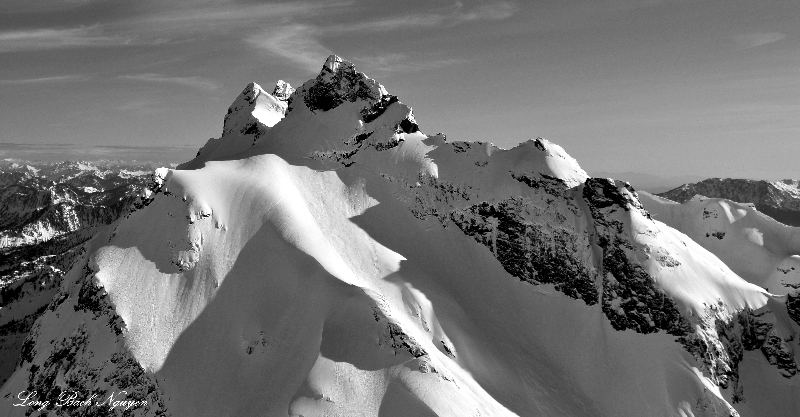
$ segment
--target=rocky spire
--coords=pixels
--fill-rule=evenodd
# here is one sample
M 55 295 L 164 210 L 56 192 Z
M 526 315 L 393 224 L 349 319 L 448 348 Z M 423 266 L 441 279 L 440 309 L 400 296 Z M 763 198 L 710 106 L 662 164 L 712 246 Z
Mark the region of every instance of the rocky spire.
M 234 134 L 249 134 L 264 130 L 264 128 L 273 126 L 284 117 L 287 105 L 285 101 L 267 93 L 262 87 L 255 83 L 251 82 L 245 88 L 229 108 L 224 120 L 223 136 Z M 281 92 L 285 93 L 291 91 L 291 86 L 284 82 L 283 86 L 279 83 L 276 90 L 282 87 Z
M 304 84 L 304 102 L 311 111 L 321 110 L 326 111 L 332 109 L 345 102 L 354 102 L 358 100 L 366 101 L 369 106 L 380 100 L 384 96 L 388 94 L 385 88 L 374 80 L 368 77 L 363 72 L 358 72 L 353 64 L 335 55 L 331 55 L 327 59 L 319 75 L 314 79 Z
M 276 98 L 283 101 L 288 101 L 290 97 L 295 90 L 290 84 L 280 79 L 273 90 L 272 95 Z

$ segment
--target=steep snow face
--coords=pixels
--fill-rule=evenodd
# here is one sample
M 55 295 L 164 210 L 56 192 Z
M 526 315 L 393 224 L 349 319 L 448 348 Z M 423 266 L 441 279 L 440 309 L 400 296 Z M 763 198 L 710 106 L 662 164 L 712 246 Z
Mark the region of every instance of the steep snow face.
M 784 378 L 794 378 L 799 372 L 800 351 L 796 346 L 800 324 L 800 228 L 786 226 L 757 211 L 752 204 L 741 204 L 725 199 L 697 196 L 681 204 L 642 192 L 642 203 L 654 216 L 669 225 L 687 234 L 702 246 L 714 254 L 740 276 L 774 294 L 766 305 L 761 308 L 745 309 L 735 315 L 735 321 L 742 330 L 741 345 L 743 351 L 759 350 L 768 363 Z M 752 412 L 780 401 L 781 386 L 786 386 L 786 382 L 767 377 L 763 384 L 771 389 L 760 389 L 758 395 L 744 395 Z M 751 365 L 744 364 L 744 369 L 748 369 Z M 739 374 L 744 376 L 749 370 Z
M 422 134 L 411 109 L 347 61 L 331 55 L 317 76 L 289 94 L 285 119 L 256 133 L 229 133 L 208 142 L 195 159 L 174 170 L 158 170 L 157 180 L 135 211 L 91 242 L 80 268 L 75 268 L 26 345 L 18 370 L 0 392 L 3 397 L 26 389 L 56 394 L 80 382 L 104 392 L 119 390 L 132 374 L 148 389 L 137 396 L 153 406 L 140 414 L 309 416 L 362 415 L 734 416 L 745 399 L 744 415 L 796 416 L 800 410 L 789 398 L 798 395 L 790 336 L 797 336 L 792 314 L 766 316 L 777 300 L 757 285 L 747 282 L 689 237 L 653 219 L 629 184 L 589 177 L 561 147 L 539 138 L 505 151 L 487 143 L 448 142 L 445 136 Z M 763 395 L 762 382 L 777 386 L 784 380 L 790 387 Z M 5 414 L 24 415 L 24 409 L 0 403 Z M 65 350 L 76 353 L 66 364 L 55 363 Z
M 742 204 L 719 198 L 709 198 L 698 196 L 680 204 L 642 192 L 643 205 L 659 220 L 684 233 L 705 248 L 713 253 L 741 277 L 768 290 L 772 294 L 783 295 L 800 285 L 800 228 L 784 225 L 764 215 L 749 204 Z

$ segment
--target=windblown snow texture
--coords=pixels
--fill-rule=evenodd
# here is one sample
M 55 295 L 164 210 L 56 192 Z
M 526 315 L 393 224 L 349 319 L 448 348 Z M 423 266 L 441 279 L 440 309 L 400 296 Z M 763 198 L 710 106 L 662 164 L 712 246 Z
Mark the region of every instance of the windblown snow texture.
M 794 416 L 800 413 L 797 402 L 798 286 L 776 294 L 735 258 L 757 252 L 731 237 L 739 233 L 751 243 L 760 239 L 780 261 L 767 265 L 786 272 L 781 282 L 794 286 L 794 232 L 784 226 L 736 232 L 717 224 L 702 243 L 677 210 L 621 181 L 590 177 L 563 148 L 539 137 L 507 150 L 484 142 L 448 141 L 444 134 L 423 134 L 412 109 L 342 58 L 330 56 L 317 76 L 295 89 L 280 80 L 270 94 L 251 82 L 228 109 L 221 138 L 210 139 L 193 159 L 174 169 L 159 169 L 134 210 L 90 241 L 25 342 L 17 369 L 0 392 L 2 413 L 24 416 L 25 407 L 12 407 L 16 394 L 33 389 L 49 397 L 69 389 L 97 390 L 99 395 L 131 389 L 136 415 L 217 416 L 259 415 L 624 416 Z

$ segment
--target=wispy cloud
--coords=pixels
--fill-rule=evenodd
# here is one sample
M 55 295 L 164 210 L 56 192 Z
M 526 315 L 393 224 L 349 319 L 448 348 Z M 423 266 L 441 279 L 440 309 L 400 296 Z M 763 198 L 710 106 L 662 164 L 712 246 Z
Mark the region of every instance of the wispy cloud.
M 498 20 L 507 19 L 520 9 L 515 3 L 507 1 L 497 1 L 482 5 L 468 11 L 459 0 L 456 4 L 456 10 L 451 17 L 455 23 L 459 23 L 483 20 Z
M 212 80 L 205 78 L 196 76 L 184 77 L 172 77 L 161 74 L 149 73 L 144 74 L 124 75 L 119 77 L 120 79 L 154 83 L 174 84 L 198 88 L 205 90 L 215 90 L 219 88 L 218 84 Z
M 232 21 L 243 22 L 270 19 L 296 18 L 316 14 L 322 9 L 351 4 L 353 2 L 340 2 L 324 4 L 303 2 L 288 2 L 282 3 L 244 5 L 226 4 L 214 6 L 208 6 L 197 8 L 182 8 L 160 12 L 156 15 L 151 15 L 138 22 L 159 25 L 169 24 L 169 28 L 180 30 L 186 29 L 184 25 L 209 24 L 216 26 L 226 25 Z M 209 29 L 206 27 L 195 27 L 199 31 Z
M 341 33 L 371 31 L 391 31 L 403 29 L 408 29 L 424 27 L 432 27 L 442 24 L 445 20 L 445 16 L 440 14 L 419 14 L 417 15 L 410 15 L 366 21 L 326 26 L 324 30 L 327 33 Z
M 497 1 L 468 9 L 459 1 L 452 7 L 437 13 L 415 14 L 344 24 L 329 25 L 293 24 L 276 25 L 260 33 L 246 36 L 245 40 L 248 44 L 264 51 L 269 55 L 287 59 L 297 66 L 310 72 L 319 71 L 322 62 L 331 52 L 320 39 L 347 33 L 383 32 L 443 26 L 452 26 L 482 20 L 500 20 L 510 18 L 518 9 L 516 3 L 505 1 Z M 365 63 L 373 72 L 384 73 L 395 71 L 411 71 L 442 67 L 465 61 L 460 59 L 434 59 L 413 61 L 408 55 L 399 53 L 390 53 L 371 56 L 354 57 L 352 61 Z
M 412 72 L 438 68 L 465 63 L 468 60 L 455 58 L 449 59 L 445 58 L 417 57 L 412 57 L 407 54 L 401 53 L 386 53 L 388 54 L 352 56 L 351 61 L 370 76 L 383 75 L 395 72 Z
M 150 36 L 173 41 L 189 38 L 206 38 L 230 34 L 258 31 L 261 27 L 280 26 L 307 19 L 352 5 L 352 1 L 331 2 L 322 3 L 294 2 L 243 5 L 230 2 L 209 2 L 204 5 L 195 5 L 191 3 L 168 3 L 139 18 L 125 20 L 112 25 L 117 30 L 128 33 L 146 33 Z
M 87 76 L 81 75 L 66 75 L 62 76 L 58 76 L 36 78 L 14 79 L 0 80 L 0 85 L 16 85 L 33 84 L 50 83 L 73 82 L 85 81 L 89 79 Z
M 456 2 L 452 7 L 436 12 L 421 14 L 412 14 L 401 16 L 323 27 L 326 33 L 336 33 L 370 31 L 388 31 L 421 28 L 429 28 L 439 26 L 453 26 L 468 22 L 500 20 L 510 18 L 519 8 L 515 3 L 507 1 L 497 1 L 471 8 L 464 6 L 462 2 Z
M 206 2 L 198 5 L 190 2 L 166 2 L 148 7 L 138 16 L 130 16 L 125 19 L 87 26 L 67 28 L 40 28 L 0 32 L 0 52 L 30 51 L 62 48 L 119 46 L 124 45 L 159 44 L 211 37 L 253 30 L 267 21 L 277 24 L 284 24 L 295 20 L 317 15 L 324 10 L 351 5 L 351 1 L 322 3 L 294 2 L 243 5 L 230 2 Z M 92 0 L 62 0 L 63 5 L 87 3 Z
M 49 12 L 70 9 L 88 4 L 96 0 L 4 0 L 0 6 L 0 12 L 6 14 L 38 12 Z
M 751 33 L 739 35 L 734 37 L 734 41 L 737 49 L 747 49 L 776 42 L 785 38 L 786 34 L 775 32 L 769 32 L 767 33 Z
M 0 53 L 20 51 L 27 51 L 71 47 L 89 47 L 123 45 L 132 43 L 132 38 L 105 35 L 100 32 L 99 25 L 88 27 L 81 27 L 65 29 L 44 29 L 22 30 L 0 32 Z
M 510 18 L 518 9 L 516 3 L 505 0 L 490 1 L 477 5 L 466 5 L 459 0 L 449 7 L 435 9 L 428 13 L 416 13 L 369 20 L 360 19 L 346 24 L 329 24 L 328 21 L 343 21 L 325 17 L 351 11 L 355 1 L 344 0 L 333 2 L 289 2 L 265 4 L 208 1 L 196 2 L 181 1 L 146 4 L 138 8 L 139 15 L 93 25 L 69 28 L 43 28 L 0 32 L 0 53 L 67 48 L 160 44 L 193 41 L 200 39 L 226 39 L 231 36 L 244 40 L 245 44 L 265 52 L 267 56 L 284 59 L 296 66 L 310 72 L 316 72 L 324 59 L 331 51 L 325 42 L 326 38 L 355 33 L 396 31 L 458 25 L 470 22 L 500 20 Z M 399 59 L 390 54 L 373 61 L 373 66 L 380 71 L 409 70 L 447 64 L 448 60 L 432 61 L 411 65 L 406 57 Z M 214 90 L 213 83 L 203 79 L 166 77 L 155 74 L 138 74 L 133 79 L 144 81 L 191 85 Z M 59 4 L 80 5 L 93 0 L 58 0 Z
M 319 29 L 308 25 L 294 24 L 274 28 L 257 35 L 247 36 L 246 41 L 250 44 L 274 56 L 287 59 L 300 68 L 313 72 L 319 71 L 325 58 L 330 54 L 330 50 L 323 46 L 318 39 Z

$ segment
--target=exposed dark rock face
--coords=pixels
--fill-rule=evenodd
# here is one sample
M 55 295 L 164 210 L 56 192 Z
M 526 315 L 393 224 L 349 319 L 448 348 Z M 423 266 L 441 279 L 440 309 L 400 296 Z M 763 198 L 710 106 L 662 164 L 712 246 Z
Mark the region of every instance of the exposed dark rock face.
M 357 70 L 353 64 L 338 57 L 328 57 L 328 62 L 324 65 L 321 72 L 315 79 L 313 84 L 303 93 L 304 101 L 307 107 L 313 111 L 317 110 L 328 111 L 345 102 L 354 102 L 359 99 L 371 102 L 380 101 L 382 96 L 379 86 L 376 82 Z
M 546 193 L 555 196 L 565 197 L 565 192 L 568 187 L 564 181 L 558 178 L 550 176 L 546 174 L 516 174 L 512 172 L 511 175 L 514 179 L 525 184 L 534 189 L 541 189 Z
M 628 259 L 624 251 L 625 242 L 615 237 L 603 246 L 603 283 L 602 306 L 604 314 L 608 317 L 613 327 L 618 330 L 632 329 L 645 334 L 664 330 L 673 335 L 682 336 L 691 331 L 690 323 L 679 311 L 675 302 L 658 287 L 653 279 L 642 267 Z
M 108 317 L 108 322 L 109 328 L 113 330 L 115 334 L 121 335 L 124 326 L 124 322 L 116 313 L 113 307 L 107 300 L 107 294 L 104 289 L 96 284 L 94 279 L 96 271 L 92 270 L 87 263 L 84 267 L 85 276 L 79 288 L 76 301 L 73 307 L 74 311 L 84 311 L 91 312 L 97 318 Z M 59 302 L 64 302 L 64 297 L 58 297 Z M 57 304 L 54 308 L 58 308 Z
M 511 177 L 534 190 L 534 197 L 512 197 L 501 201 L 473 203 L 475 196 L 467 184 L 450 183 L 433 178 L 423 178 L 415 185 L 406 184 L 407 195 L 402 197 L 415 216 L 420 219 L 437 218 L 445 227 L 452 224 L 487 248 L 510 274 L 532 284 L 554 284 L 555 289 L 571 297 L 581 299 L 590 305 L 600 302 L 603 313 L 616 330 L 632 330 L 644 334 L 662 331 L 678 337 L 677 341 L 699 361 L 705 374 L 718 386 L 731 390 L 733 402 L 745 401 L 744 388 L 739 380 L 739 365 L 746 350 L 760 350 L 786 378 L 795 375 L 797 367 L 786 341 L 772 331 L 772 325 L 748 310 L 732 316 L 725 305 L 710 306 L 695 325 L 680 310 L 675 300 L 668 296 L 640 264 L 635 254 L 637 247 L 626 228 L 626 218 L 634 214 L 651 222 L 651 217 L 638 200 L 635 190 L 628 184 L 606 179 L 588 179 L 583 186 L 571 189 L 560 179 L 537 173 L 511 173 Z M 584 213 L 572 196 L 580 196 L 588 208 L 592 228 L 575 230 L 573 221 Z M 652 255 L 665 268 L 678 268 L 682 263 L 663 248 Z M 590 235 L 602 252 L 602 258 L 594 265 L 581 259 L 579 254 L 590 252 Z M 470 148 L 470 144 L 456 144 L 454 152 L 465 154 Z M 800 309 L 800 297 L 790 298 L 788 306 Z
M 420 130 L 418 126 L 413 118 L 413 116 L 409 116 L 402 120 L 395 130 L 399 133 L 415 133 Z
M 792 226 L 800 226 L 800 181 L 790 179 L 773 182 L 759 180 L 710 178 L 694 184 L 686 184 L 658 195 L 680 203 L 687 201 L 697 194 L 711 198 L 723 198 L 742 203 L 753 203 L 758 210 L 780 222 Z
M 358 161 L 356 156 L 362 151 L 370 147 L 379 152 L 392 149 L 398 146 L 405 140 L 403 135 L 418 132 L 419 128 L 410 109 L 399 101 L 397 97 L 388 93 L 383 86 L 355 69 L 353 64 L 332 54 L 328 59 L 318 76 L 303 85 L 289 100 L 289 107 L 287 114 L 292 111 L 294 99 L 301 98 L 308 109 L 314 112 L 331 110 L 344 103 L 360 101 L 360 129 L 350 137 L 342 139 L 341 147 L 328 150 L 311 151 L 309 157 L 320 161 L 333 162 L 349 167 Z M 390 108 L 400 109 L 405 113 L 394 120 L 386 120 L 382 123 L 371 124 L 382 117 Z
M 748 351 L 759 349 L 763 346 L 767 339 L 768 334 L 774 325 L 759 319 L 766 313 L 756 313 L 749 309 L 744 309 L 738 316 L 738 322 L 741 328 L 741 336 L 744 349 Z
M 521 280 L 535 284 L 542 283 L 553 283 L 556 289 L 571 297 L 584 300 L 587 304 L 592 305 L 598 303 L 598 290 L 595 285 L 596 273 L 593 269 L 581 262 L 581 257 L 576 255 L 585 248 L 581 237 L 568 227 L 567 219 L 554 223 L 537 216 L 537 211 L 530 202 L 522 198 L 511 198 L 495 204 L 483 203 L 451 212 L 450 218 L 463 232 L 490 249 L 507 272 Z
M 745 309 L 739 313 L 738 318 L 743 346 L 746 351 L 759 349 L 771 365 L 775 366 L 784 377 L 790 378 L 798 373 L 798 367 L 792 349 L 788 346 L 792 338 L 785 339 L 776 331 L 773 323 L 775 319 L 771 311 L 767 310 L 757 313 L 749 309 Z
M 382 311 L 377 307 L 372 307 L 373 317 L 377 323 L 385 322 L 385 327 L 378 339 L 378 346 L 387 346 L 394 350 L 396 356 L 400 352 L 408 353 L 412 358 L 419 358 L 427 356 L 428 354 L 413 337 L 407 334 L 400 325 L 388 319 Z
M 411 337 L 404 332 L 400 326 L 394 323 L 389 323 L 384 334 L 384 340 L 378 344 L 384 343 L 396 351 L 404 351 L 409 353 L 412 357 L 417 358 L 427 355 L 427 352 Z
M 761 351 L 770 363 L 778 368 L 783 376 L 789 378 L 794 376 L 798 373 L 798 369 L 792 349 L 788 346 L 785 340 L 774 332 L 770 332 L 765 342 L 761 347 Z
M 154 376 L 143 369 L 128 351 L 121 335 L 124 324 L 115 311 L 104 291 L 94 284 L 94 275 L 84 255 L 84 274 L 77 280 L 64 288 L 48 307 L 49 310 L 64 313 L 64 308 L 77 312 L 89 312 L 94 318 L 88 323 L 102 322 L 110 325 L 98 327 L 84 324 L 73 330 L 70 335 L 56 340 L 46 358 L 39 355 L 35 349 L 41 325 L 37 323 L 33 328 L 22 349 L 19 366 L 29 368 L 27 392 L 34 393 L 36 401 L 48 402 L 38 407 L 31 407 L 30 411 L 45 411 L 57 416 L 119 416 L 144 415 L 167 416 L 166 409 L 158 383 Z M 116 351 L 106 360 L 95 360 L 94 342 L 97 338 L 115 340 Z M 98 387 L 110 387 L 110 390 L 103 390 Z M 77 287 L 77 297 L 73 296 Z
M 725 306 L 721 304 L 708 306 L 700 318 L 700 323 L 691 334 L 682 335 L 677 341 L 701 363 L 709 378 L 717 385 L 725 389 L 732 388 L 734 402 L 744 401 L 743 388 L 739 382 L 738 365 L 743 357 L 744 347 L 742 341 L 740 329 L 736 327 L 736 320 L 727 314 Z
M 272 95 L 276 98 L 282 101 L 288 101 L 291 96 L 295 90 L 291 85 L 282 80 L 279 80 L 273 90 Z
M 386 111 L 387 108 L 392 104 L 398 102 L 397 96 L 389 94 L 382 97 L 377 101 L 370 107 L 362 109 L 361 114 L 363 123 L 369 123 L 375 120 Z
M 591 178 L 587 180 L 583 189 L 583 196 L 591 211 L 597 235 L 597 243 L 603 250 L 602 267 L 602 309 L 616 330 L 632 329 L 640 333 L 651 333 L 664 330 L 673 335 L 683 336 L 691 332 L 691 326 L 687 318 L 680 313 L 674 300 L 663 292 L 652 277 L 634 260 L 627 255 L 634 249 L 622 222 L 614 218 L 615 212 L 636 210 L 649 219 L 649 215 L 643 208 L 636 197 L 634 190 L 626 182 L 619 188 L 612 180 Z
M 793 293 L 787 294 L 787 299 L 786 304 L 788 313 L 791 319 L 795 321 L 800 326 L 800 292 Z

